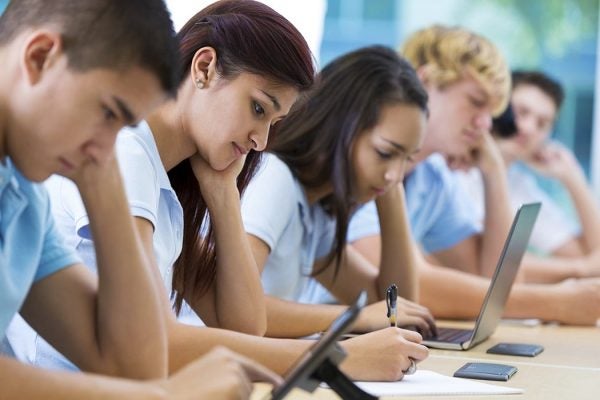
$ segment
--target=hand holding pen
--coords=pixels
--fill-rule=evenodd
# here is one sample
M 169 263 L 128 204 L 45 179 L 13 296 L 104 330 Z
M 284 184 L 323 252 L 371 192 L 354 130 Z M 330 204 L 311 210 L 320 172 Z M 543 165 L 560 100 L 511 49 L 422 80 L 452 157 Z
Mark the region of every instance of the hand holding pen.
M 392 283 L 388 288 L 386 292 L 387 316 L 389 319 L 391 327 L 397 327 L 397 308 L 398 290 L 396 285 Z M 410 375 L 415 373 L 417 368 L 416 363 L 414 359 L 409 357 L 410 365 L 407 369 L 403 371 L 404 375 Z

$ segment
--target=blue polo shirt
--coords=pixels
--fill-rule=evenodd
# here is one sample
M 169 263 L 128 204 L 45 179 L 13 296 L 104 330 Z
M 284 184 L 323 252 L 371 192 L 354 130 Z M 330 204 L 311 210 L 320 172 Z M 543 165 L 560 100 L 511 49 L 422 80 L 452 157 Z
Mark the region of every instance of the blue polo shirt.
M 8 324 L 21 307 L 33 283 L 38 281 L 57 271 L 80 261 L 74 251 L 66 246 L 55 225 L 52 215 L 48 196 L 42 185 L 31 182 L 21 175 L 8 158 L 0 163 L 0 338 L 4 337 Z
M 407 207 L 411 230 L 414 239 L 419 242 L 427 253 L 433 253 L 450 248 L 470 237 L 481 232 L 481 225 L 475 212 L 476 208 L 469 194 L 453 172 L 449 170 L 442 156 L 434 154 L 416 166 L 412 172 L 407 176 L 404 183 L 405 187 Z M 377 210 L 374 202 L 370 202 L 357 211 L 353 217 L 349 226 L 348 241 L 352 242 L 367 236 L 379 235 L 380 231 Z

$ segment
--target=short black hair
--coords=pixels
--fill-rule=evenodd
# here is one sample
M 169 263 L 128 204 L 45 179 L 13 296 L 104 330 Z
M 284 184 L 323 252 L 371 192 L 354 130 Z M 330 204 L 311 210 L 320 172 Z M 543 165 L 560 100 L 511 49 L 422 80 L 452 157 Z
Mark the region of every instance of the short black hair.
M 175 95 L 180 81 L 178 61 L 178 47 L 170 15 L 163 0 L 11 0 L 0 18 L 0 46 L 5 45 L 25 30 L 56 23 L 60 31 L 69 67 L 77 71 L 84 71 L 97 68 L 124 69 L 135 65 L 147 70 L 155 75 L 159 80 L 163 89 L 172 96 Z
M 564 99 L 564 91 L 561 84 L 556 80 L 552 78 L 548 75 L 540 71 L 516 70 L 512 72 L 512 84 L 513 90 L 520 85 L 531 85 L 535 86 L 541 90 L 551 98 L 555 104 L 557 110 L 559 110 Z
M 514 113 L 511 104 L 509 103 L 506 109 L 497 117 L 493 118 L 492 123 L 492 133 L 496 136 L 501 138 L 506 139 L 513 137 L 517 132 L 517 128 Z

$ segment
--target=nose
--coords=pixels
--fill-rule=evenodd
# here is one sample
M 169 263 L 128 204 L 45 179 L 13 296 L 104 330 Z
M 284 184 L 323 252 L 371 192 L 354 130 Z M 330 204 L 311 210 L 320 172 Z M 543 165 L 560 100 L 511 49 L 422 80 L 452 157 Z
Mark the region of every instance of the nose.
M 270 124 L 267 124 L 266 127 L 257 127 L 249 136 L 249 140 L 251 144 L 252 149 L 256 151 L 263 151 L 266 147 L 268 140 L 270 128 Z
M 405 174 L 407 161 L 405 157 L 396 163 L 392 163 L 385 172 L 384 177 L 385 181 L 392 184 L 395 184 L 399 182 L 403 179 Z
M 83 148 L 88 157 L 99 159 L 98 161 L 104 161 L 108 156 L 115 145 L 117 135 L 120 130 L 119 128 L 111 128 L 109 129 L 104 129 L 96 133 L 93 138 L 84 144 Z
M 527 118 L 521 117 L 515 122 L 517 122 L 517 126 L 518 132 L 520 135 L 529 136 L 534 135 L 536 130 L 535 123 L 535 122 L 533 118 Z
M 492 124 L 492 115 L 490 111 L 484 111 L 476 116 L 475 123 L 475 124 L 478 129 L 478 130 L 487 131 L 491 130 Z
M 120 130 L 120 128 L 115 128 L 117 129 L 111 129 L 101 136 L 99 141 L 101 146 L 104 153 L 108 153 L 115 145 L 116 139 L 118 134 Z

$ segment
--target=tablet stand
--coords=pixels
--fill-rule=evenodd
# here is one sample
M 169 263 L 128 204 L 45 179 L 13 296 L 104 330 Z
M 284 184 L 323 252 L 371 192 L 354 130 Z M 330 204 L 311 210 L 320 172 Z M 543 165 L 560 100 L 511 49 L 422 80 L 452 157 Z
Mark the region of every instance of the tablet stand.
M 345 358 L 346 354 L 344 350 L 336 343 L 331 349 L 327 355 L 321 363 L 307 379 L 299 383 L 298 387 L 304 390 L 312 393 L 319 386 L 321 382 L 325 383 L 344 400 L 377 400 L 377 397 L 363 391 L 338 368 L 338 364 Z

